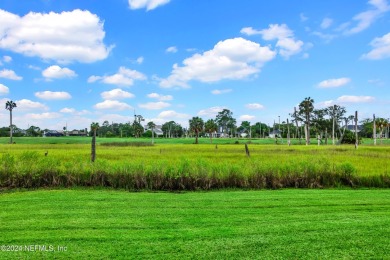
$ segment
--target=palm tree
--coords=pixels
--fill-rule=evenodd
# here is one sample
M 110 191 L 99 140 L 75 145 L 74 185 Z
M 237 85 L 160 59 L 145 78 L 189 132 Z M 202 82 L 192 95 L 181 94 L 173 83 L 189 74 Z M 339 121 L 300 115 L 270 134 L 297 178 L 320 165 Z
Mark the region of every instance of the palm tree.
M 208 119 L 210 120 L 206 121 L 205 126 L 204 124 L 205 130 L 205 131 L 209 133 L 210 139 L 210 143 L 212 143 L 212 135 L 216 130 L 217 132 L 218 127 L 216 122 L 212 119 Z
M 5 108 L 10 111 L 10 141 L 11 145 L 13 143 L 12 138 L 13 131 L 12 118 L 12 110 L 17 107 L 17 104 L 11 100 L 9 101 L 7 101 L 6 104 Z
M 388 123 L 386 119 L 382 118 L 377 118 L 375 122 L 376 127 L 377 127 L 380 132 L 380 141 L 382 145 L 383 131 L 386 127 L 387 127 Z
M 150 130 L 151 128 L 152 134 L 152 144 L 154 144 L 154 129 L 156 126 L 152 120 L 150 123 L 149 121 L 147 125 Z
M 201 132 L 203 130 L 204 122 L 201 118 L 197 117 L 193 117 L 193 118 L 189 120 L 189 125 L 191 130 L 195 132 L 196 138 L 195 144 L 198 144 L 198 140 L 199 132 Z
M 93 134 L 91 148 L 91 161 L 94 162 L 96 157 L 96 133 L 99 127 L 99 123 L 95 122 L 92 122 L 91 127 L 91 131 L 93 131 Z
M 306 97 L 299 105 L 299 114 L 304 117 L 305 129 L 306 146 L 310 144 L 310 120 L 312 113 L 314 109 L 314 100 L 309 97 Z

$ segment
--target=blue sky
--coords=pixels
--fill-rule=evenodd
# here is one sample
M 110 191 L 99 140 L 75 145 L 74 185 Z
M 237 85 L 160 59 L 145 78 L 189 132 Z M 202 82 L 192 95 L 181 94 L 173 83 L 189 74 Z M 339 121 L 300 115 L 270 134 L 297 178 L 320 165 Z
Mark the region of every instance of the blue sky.
M 374 112 L 377 117 L 390 117 L 390 4 L 388 0 L 332 0 L 324 1 L 300 0 L 294 1 L 282 0 L 266 1 L 244 0 L 239 1 L 227 0 L 200 1 L 190 0 L 115 0 L 111 1 L 91 0 L 76 1 L 72 0 L 1 0 L 0 6 L 0 104 L 12 99 L 18 106 L 14 111 L 14 124 L 21 128 L 36 125 L 42 128 L 61 129 L 67 124 L 69 129 L 87 128 L 94 121 L 127 122 L 133 119 L 134 112 L 158 124 L 173 120 L 187 127 L 189 118 L 199 116 L 205 119 L 212 118 L 224 108 L 230 109 L 237 121 L 263 122 L 271 124 L 280 117 L 284 121 L 301 100 L 309 96 L 314 99 L 317 108 L 338 104 L 346 107 L 350 115 L 359 110 L 360 118 L 371 117 Z M 9 125 L 8 110 L 0 110 L 0 126 Z

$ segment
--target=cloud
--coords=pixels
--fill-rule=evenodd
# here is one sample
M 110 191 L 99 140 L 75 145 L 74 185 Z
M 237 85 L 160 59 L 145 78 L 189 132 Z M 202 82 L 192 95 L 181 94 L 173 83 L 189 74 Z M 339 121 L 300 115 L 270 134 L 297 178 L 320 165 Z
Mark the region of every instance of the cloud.
M 46 100 L 63 100 L 70 99 L 72 98 L 70 94 L 67 92 L 56 92 L 48 91 L 45 91 L 41 92 L 36 92 L 35 95 L 38 98 Z
M 16 75 L 16 73 L 12 70 L 4 69 L 0 71 L 0 78 L 4 78 L 12 80 L 21 80 L 24 79 L 20 76 Z
M 367 103 L 372 102 L 376 99 L 372 96 L 351 96 L 345 95 L 340 97 L 336 100 L 339 102 L 346 103 Z
M 54 112 L 47 112 L 38 114 L 34 113 L 30 113 L 25 115 L 26 117 L 27 118 L 35 120 L 41 120 L 54 119 L 62 117 L 62 115 L 58 113 Z
M 64 108 L 59 111 L 62 113 L 74 113 L 77 111 L 73 108 Z
M 276 47 L 279 47 L 279 54 L 283 57 L 287 59 L 291 56 L 297 54 L 301 52 L 304 44 L 303 42 L 294 38 L 294 34 L 292 30 L 290 30 L 286 24 L 270 24 L 268 29 L 258 30 L 251 28 L 253 27 L 248 27 L 241 29 L 241 33 L 251 36 L 252 35 L 262 35 L 263 39 L 268 41 L 277 40 Z
M 173 119 L 171 118 L 185 119 L 190 118 L 190 116 L 186 114 L 175 112 L 177 111 L 171 110 L 167 110 L 169 111 L 162 111 L 158 116 L 158 118 L 162 119 L 166 119 L 168 118 Z
M 7 63 L 8 63 L 12 61 L 12 57 L 8 56 L 3 56 L 3 61 Z
M 265 108 L 262 104 L 256 103 L 249 103 L 251 104 L 247 104 L 244 106 L 248 109 L 255 110 L 260 110 Z
M 308 20 L 308 16 L 307 18 L 303 13 L 300 13 L 300 18 L 301 22 L 306 22 L 304 21 Z
M 8 50 L 28 56 L 35 57 L 39 57 L 46 60 L 54 60 L 61 63 L 67 63 L 75 61 L 89 63 L 105 59 L 108 55 L 113 46 L 108 47 L 102 42 L 105 36 L 105 32 L 103 28 L 103 23 L 98 16 L 87 11 L 75 10 L 68 12 L 54 13 L 56 12 L 44 13 L 37 13 L 31 12 L 22 17 L 17 15 L 0 9 L 0 48 Z
M 17 109 L 20 110 L 24 111 L 37 110 L 49 110 L 49 108 L 45 105 L 39 102 L 35 102 L 27 99 L 21 99 L 14 102 L 17 104 Z
M 215 107 L 211 107 L 206 109 L 200 110 L 197 114 L 198 116 L 202 116 L 210 118 L 212 118 L 216 117 L 216 115 L 224 109 L 226 109 L 226 107 L 222 107 L 216 106 Z
M 321 23 L 320 27 L 323 29 L 327 29 L 328 28 L 333 24 L 333 20 L 329 18 L 324 18 L 322 22 Z
M 232 89 L 224 89 L 220 90 L 217 89 L 213 90 L 210 92 L 215 95 L 225 94 L 228 93 L 232 92 Z
M 160 81 L 160 86 L 164 88 L 178 87 L 189 88 L 188 81 L 195 80 L 208 83 L 220 81 L 225 79 L 234 80 L 244 79 L 252 75 L 258 74 L 263 64 L 271 60 L 275 57 L 275 53 L 268 47 L 261 47 L 260 44 L 241 38 L 235 38 L 218 42 L 212 50 L 207 51 L 202 54 L 195 54 L 191 57 L 183 61 L 184 66 L 180 67 L 179 65 L 175 64 L 169 77 Z
M 343 105 L 341 104 L 360 103 L 370 103 L 375 101 L 375 97 L 371 96 L 356 96 L 344 95 L 339 97 L 335 100 L 331 100 L 320 102 L 315 106 L 322 107 L 327 107 L 332 106 L 336 104 Z
M 107 76 L 97 76 L 93 75 L 88 78 L 88 83 L 92 83 L 98 81 L 103 82 L 101 83 L 116 85 L 128 86 L 132 86 L 133 85 L 135 80 L 146 80 L 146 76 L 143 74 L 135 70 L 128 69 L 124 67 L 120 67 L 117 73 L 113 75 Z
M 0 95 L 5 95 L 9 93 L 9 88 L 6 86 L 0 83 Z
M 256 118 L 254 117 L 256 116 L 248 115 L 241 115 L 239 118 L 240 121 L 250 121 Z
M 130 9 L 134 9 L 133 10 L 137 9 L 146 8 L 148 12 L 149 11 L 152 10 L 158 7 L 166 4 L 170 2 L 170 0 L 128 0 L 129 5 Z
M 349 83 L 352 80 L 349 78 L 345 78 L 346 77 L 342 78 L 332 79 L 325 80 L 319 83 L 318 86 L 320 88 L 335 88 L 340 87 Z
M 41 68 L 37 66 L 32 65 L 28 65 L 28 68 L 34 70 L 41 70 Z
M 333 34 L 329 34 L 316 31 L 315 30 L 312 34 L 319 37 L 320 38 L 324 40 L 328 43 L 329 42 L 335 38 L 337 37 L 337 36 Z
M 62 109 L 58 112 L 69 114 L 72 114 L 78 116 L 89 114 L 92 113 L 87 110 L 85 110 L 77 111 L 77 110 L 73 108 L 68 108 L 66 107 Z
M 138 57 L 136 61 L 137 64 L 142 64 L 144 61 L 144 57 L 140 56 L 142 57 Z
M 377 19 L 390 10 L 390 6 L 388 4 L 387 0 L 369 0 L 367 4 L 371 5 L 371 9 L 368 10 L 360 13 L 354 16 L 352 20 L 354 21 L 354 26 L 351 28 L 349 28 L 352 23 L 344 23 L 341 28 L 344 32 L 344 34 L 349 35 L 358 33 L 370 27 L 372 23 L 374 23 L 376 19 Z
M 170 95 L 163 95 L 156 93 L 151 93 L 147 95 L 147 97 L 159 100 L 160 101 L 166 101 L 173 100 L 173 97 Z
M 371 51 L 366 54 L 362 55 L 363 60 L 364 59 L 377 60 L 388 58 L 390 57 L 390 33 L 378 38 L 375 38 L 370 44 L 373 48 Z
M 168 53 L 176 53 L 178 50 L 176 46 L 172 46 L 166 49 L 167 54 Z
M 102 110 L 126 110 L 131 109 L 133 108 L 129 105 L 125 103 L 117 101 L 118 100 L 105 100 L 104 102 L 98 103 L 94 106 L 95 109 Z
M 151 110 L 159 110 L 171 106 L 170 104 L 165 102 L 160 101 L 158 102 L 150 102 L 143 104 L 139 104 L 139 107 L 144 109 Z
M 169 121 L 174 121 L 179 124 L 180 124 L 185 127 L 189 126 L 188 125 L 188 119 L 192 118 L 191 117 L 190 115 L 182 113 L 179 113 L 173 110 L 166 110 L 168 111 L 163 111 L 159 113 L 157 117 L 153 118 L 147 118 L 145 122 L 149 122 L 152 121 L 156 124 L 161 125 Z
M 67 68 L 62 68 L 56 64 L 45 69 L 42 73 L 43 76 L 48 80 L 55 79 L 68 78 L 72 78 L 77 76 L 77 75 L 74 71 Z
M 106 100 L 114 100 L 130 98 L 134 98 L 135 96 L 135 95 L 131 93 L 118 88 L 117 89 L 113 89 L 109 91 L 106 91 L 101 93 L 101 97 Z

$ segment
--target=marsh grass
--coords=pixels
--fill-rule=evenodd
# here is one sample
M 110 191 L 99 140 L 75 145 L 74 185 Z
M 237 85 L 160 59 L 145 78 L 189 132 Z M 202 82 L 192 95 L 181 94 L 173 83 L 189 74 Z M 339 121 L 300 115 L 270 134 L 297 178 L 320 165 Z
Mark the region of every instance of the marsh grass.
M 248 145 L 252 157 L 246 157 L 244 145 L 220 145 L 218 149 L 211 145 L 168 145 L 142 146 L 107 146 L 99 145 L 97 151 L 97 159 L 94 164 L 89 161 L 90 145 L 5 145 L 0 158 L 0 189 L 25 188 L 91 186 L 118 188 L 130 190 L 207 190 L 232 188 L 255 189 L 304 188 L 355 187 L 390 187 L 390 176 L 387 165 L 390 158 L 390 147 L 362 147 L 356 150 L 351 147 L 294 147 L 266 145 Z M 48 156 L 43 155 L 48 150 Z
M 132 141 L 134 142 L 104 142 L 100 144 L 103 146 L 117 146 L 121 147 L 132 146 L 138 147 L 149 146 L 153 146 L 153 144 L 149 142 L 136 142 Z

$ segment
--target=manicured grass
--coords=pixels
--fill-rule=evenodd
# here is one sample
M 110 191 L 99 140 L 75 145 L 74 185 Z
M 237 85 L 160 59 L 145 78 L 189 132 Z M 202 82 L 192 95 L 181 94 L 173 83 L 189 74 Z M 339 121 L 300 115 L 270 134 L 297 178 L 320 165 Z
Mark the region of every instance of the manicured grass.
M 390 190 L 319 190 L 233 191 L 174 193 L 131 193 L 123 191 L 75 189 L 77 190 L 44 190 L 6 193 L 0 194 L 0 245 L 41 245 L 52 246 L 56 251 L 58 246 L 66 247 L 66 252 L 25 252 L 0 252 L 0 259 L 40 258 L 73 259 L 205 259 L 276 259 L 383 259 L 388 258 L 390 247 Z

